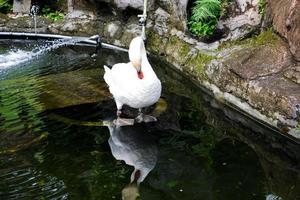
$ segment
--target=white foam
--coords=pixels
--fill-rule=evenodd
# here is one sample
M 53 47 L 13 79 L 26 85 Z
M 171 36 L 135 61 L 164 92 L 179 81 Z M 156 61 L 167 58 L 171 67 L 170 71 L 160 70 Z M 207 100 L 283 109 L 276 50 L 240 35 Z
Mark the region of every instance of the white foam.
M 75 43 L 77 41 L 71 40 L 59 40 L 48 44 L 37 47 L 30 51 L 22 50 L 18 49 L 16 50 L 12 50 L 4 54 L 0 55 L 0 70 L 1 70 L 14 66 L 27 62 L 45 53 L 58 48 L 66 45 Z
M 9 68 L 9 67 L 20 64 L 21 63 L 25 62 L 31 59 L 32 58 L 34 53 L 30 51 L 18 50 L 12 50 L 5 54 L 1 55 L 0 56 L 0 70 L 3 69 Z

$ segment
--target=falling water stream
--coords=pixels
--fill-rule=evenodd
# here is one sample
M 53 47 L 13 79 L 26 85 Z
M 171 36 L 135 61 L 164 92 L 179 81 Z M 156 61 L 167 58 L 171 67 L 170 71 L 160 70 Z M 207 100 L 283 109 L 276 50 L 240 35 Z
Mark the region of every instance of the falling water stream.
M 31 199 L 123 199 L 166 200 L 242 200 L 247 199 L 268 200 L 272 199 L 293 200 L 300 199 L 299 146 L 272 132 L 222 105 L 201 90 L 171 66 L 158 57 L 150 56 L 150 62 L 161 80 L 163 87 L 163 94 L 159 104 L 148 109 L 147 112 L 158 114 L 159 122 L 122 127 L 103 126 L 103 121 L 112 121 L 115 116 L 115 105 L 103 80 L 103 64 L 110 66 L 116 63 L 128 61 L 127 53 L 102 48 L 98 56 L 91 58 L 94 51 L 92 47 L 75 46 L 69 41 L 44 42 L 0 40 L 0 199 L 10 200 Z M 138 112 L 129 108 L 124 108 L 126 117 L 134 117 Z M 131 181 L 138 174 L 139 185 Z

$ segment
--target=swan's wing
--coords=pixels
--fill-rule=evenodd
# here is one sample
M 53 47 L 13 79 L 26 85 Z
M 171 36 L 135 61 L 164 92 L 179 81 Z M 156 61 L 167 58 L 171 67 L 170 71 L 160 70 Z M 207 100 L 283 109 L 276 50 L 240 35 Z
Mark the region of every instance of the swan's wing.
M 105 65 L 104 66 L 105 71 L 104 75 L 104 79 L 105 81 L 108 85 L 109 87 L 112 83 L 111 70 L 111 69 Z
M 108 84 L 110 92 L 115 96 L 113 97 L 121 97 L 125 95 L 130 91 L 132 91 L 133 88 L 136 84 L 136 80 L 132 77 L 136 74 L 136 70 L 131 66 L 127 63 L 118 63 L 113 66 L 111 70 L 106 66 L 104 66 L 105 71 L 104 78 L 105 82 Z

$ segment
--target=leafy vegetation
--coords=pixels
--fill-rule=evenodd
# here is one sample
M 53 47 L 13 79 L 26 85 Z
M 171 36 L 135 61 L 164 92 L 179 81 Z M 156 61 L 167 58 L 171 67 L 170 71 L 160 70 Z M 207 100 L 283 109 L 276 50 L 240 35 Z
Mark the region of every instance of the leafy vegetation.
M 192 14 L 188 23 L 189 27 L 189 30 L 194 34 L 198 36 L 209 36 L 213 35 L 217 25 L 217 23 L 221 15 L 222 8 L 221 5 L 221 1 L 219 0 L 196 0 L 195 5 L 192 9 Z
M 258 9 L 259 9 L 259 13 L 260 15 L 264 15 L 265 12 L 266 2 L 265 0 L 259 0 Z
M 0 0 L 0 12 L 3 13 L 7 13 L 12 10 L 12 0 Z
M 202 21 L 198 22 L 192 21 L 189 24 L 189 28 L 192 33 L 198 36 L 208 36 L 213 35 L 216 25 L 215 21 L 211 21 L 207 23 L 201 22 Z
M 56 21 L 60 20 L 64 18 L 64 14 L 62 12 L 55 10 L 51 9 L 49 6 L 45 6 L 42 10 L 42 14 L 46 17 L 54 21 Z

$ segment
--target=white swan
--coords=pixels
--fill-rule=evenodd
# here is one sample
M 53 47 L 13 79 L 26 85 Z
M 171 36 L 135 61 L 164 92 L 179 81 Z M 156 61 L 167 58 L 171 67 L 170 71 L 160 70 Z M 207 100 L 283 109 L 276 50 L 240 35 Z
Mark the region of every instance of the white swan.
M 141 113 L 141 109 L 149 106 L 155 103 L 159 100 L 161 93 L 161 82 L 157 77 L 150 64 L 147 58 L 146 52 L 143 40 L 141 37 L 136 37 L 130 42 L 129 53 L 129 63 L 120 63 L 116 64 L 110 69 L 106 66 L 104 66 L 105 70 L 104 79 L 108 85 L 109 89 L 115 100 L 117 108 L 117 112 L 118 120 L 120 119 L 121 111 L 123 104 L 127 105 L 133 108 L 139 109 L 140 113 L 138 117 L 136 118 L 138 122 L 145 121 L 145 122 L 150 121 L 157 120 L 153 117 L 144 115 Z

